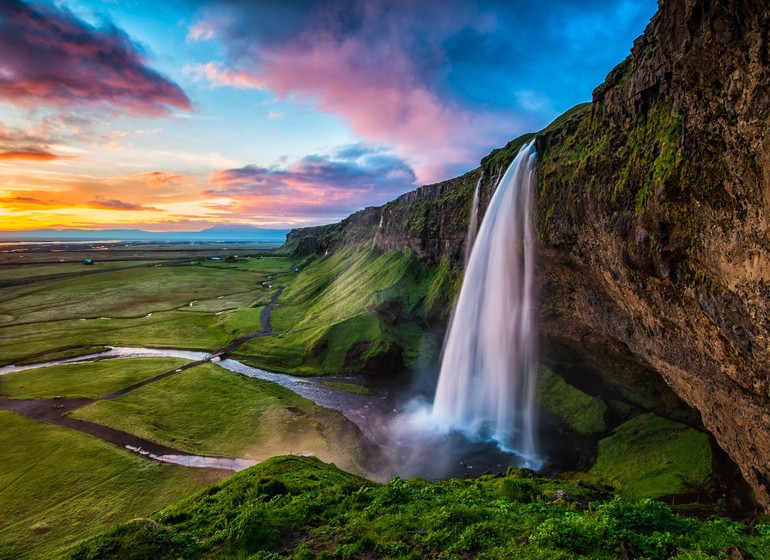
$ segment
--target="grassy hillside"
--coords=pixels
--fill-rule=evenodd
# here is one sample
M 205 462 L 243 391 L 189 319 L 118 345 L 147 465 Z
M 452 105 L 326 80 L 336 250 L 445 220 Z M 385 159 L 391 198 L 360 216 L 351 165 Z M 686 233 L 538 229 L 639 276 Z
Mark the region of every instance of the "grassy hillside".
M 325 256 L 307 259 L 298 274 L 281 279 L 288 282 L 271 319 L 276 337 L 254 339 L 238 349 L 235 355 L 238 360 L 270 370 L 301 375 L 311 375 L 379 370 L 404 366 L 417 367 L 435 358 L 439 343 L 426 335 L 430 320 L 447 313 L 457 280 L 446 265 L 432 266 L 421 261 L 414 253 L 373 249 L 358 251 L 349 246 Z
M 476 480 L 427 481 L 394 479 L 383 486 L 343 472 L 314 458 L 277 457 L 223 481 L 146 519 L 131 521 L 70 551 L 69 559 L 211 558 L 298 559 L 431 558 L 524 559 L 693 559 L 725 558 L 724 551 L 743 551 L 757 558 L 770 558 L 770 525 L 761 523 L 749 525 L 721 518 L 702 521 L 677 515 L 661 503 L 649 500 L 630 502 L 612 497 L 593 488 L 535 476 L 532 472 L 509 469 L 506 474 L 484 476 Z

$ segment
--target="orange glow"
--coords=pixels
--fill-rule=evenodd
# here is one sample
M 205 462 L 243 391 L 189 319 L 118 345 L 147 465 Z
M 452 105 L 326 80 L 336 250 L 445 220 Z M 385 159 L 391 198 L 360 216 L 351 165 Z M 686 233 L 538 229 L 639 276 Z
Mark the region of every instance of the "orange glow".
M 60 156 L 44 150 L 36 149 L 31 149 L 29 150 L 16 150 L 0 151 L 0 160 L 11 160 L 34 161 L 50 161 L 60 159 L 75 159 L 71 156 Z

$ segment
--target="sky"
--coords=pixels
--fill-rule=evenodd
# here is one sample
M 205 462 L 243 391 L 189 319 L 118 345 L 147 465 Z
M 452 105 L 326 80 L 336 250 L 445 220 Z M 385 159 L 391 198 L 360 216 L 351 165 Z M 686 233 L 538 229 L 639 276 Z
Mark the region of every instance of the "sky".
M 0 229 L 69 228 L 97 229 L 134 227 L 152 231 L 196 231 L 222 223 L 282 228 L 331 223 L 363 207 L 382 204 L 421 185 L 450 178 L 475 168 L 482 156 L 523 133 L 539 130 L 573 105 L 590 100 L 592 91 L 625 56 L 656 10 L 656 0 L 552 0 L 544 3 L 507 0 L 77 0 L 38 2 L 0 0 Z

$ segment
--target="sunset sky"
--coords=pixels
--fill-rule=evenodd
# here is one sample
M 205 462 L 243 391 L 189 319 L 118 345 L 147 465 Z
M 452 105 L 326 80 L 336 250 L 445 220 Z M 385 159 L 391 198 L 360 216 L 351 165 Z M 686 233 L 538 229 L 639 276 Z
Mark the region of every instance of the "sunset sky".
M 422 184 L 446 179 L 474 168 L 482 156 L 523 132 L 538 130 L 571 106 L 591 99 L 591 92 L 626 55 L 656 9 L 656 0 L 552 0 L 548 2 L 443 0 L 294 0 L 272 1 L 200 0 L 75 0 L 33 3 L 0 0 L 0 229 L 136 227 L 149 230 L 197 230 L 221 223 L 284 227 L 334 222 L 365 206 L 381 204 Z

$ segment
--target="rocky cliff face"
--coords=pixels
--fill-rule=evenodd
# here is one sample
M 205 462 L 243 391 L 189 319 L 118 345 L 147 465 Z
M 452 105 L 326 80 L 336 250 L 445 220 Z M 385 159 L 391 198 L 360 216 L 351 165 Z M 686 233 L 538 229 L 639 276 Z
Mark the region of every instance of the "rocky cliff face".
M 763 506 L 770 506 L 770 144 L 770 15 L 767 0 L 665 0 L 643 36 L 636 41 L 631 54 L 594 93 L 593 103 L 570 112 L 536 137 L 540 155 L 538 213 L 540 266 L 540 327 L 546 356 L 577 371 L 594 372 L 615 387 L 666 393 L 662 381 L 700 414 L 703 423 L 738 466 Z M 490 154 L 475 171 L 454 180 L 421 188 L 379 208 L 368 208 L 335 225 L 291 232 L 288 245 L 297 251 L 321 253 L 342 243 L 371 244 L 414 251 L 433 263 L 443 259 L 460 267 L 473 191 L 480 177 L 481 211 L 525 136 Z
M 661 3 L 660 10 L 625 62 L 618 66 L 595 92 L 592 107 L 560 128 L 537 138 L 543 161 L 540 170 L 541 288 L 550 296 L 541 306 L 541 327 L 544 337 L 560 341 L 585 356 L 592 346 L 609 348 L 657 371 L 682 399 L 699 411 L 704 424 L 738 465 L 761 503 L 770 506 L 770 320 L 770 134 L 770 15 L 766 1 L 671 0 Z

